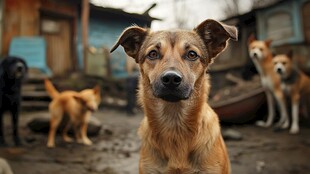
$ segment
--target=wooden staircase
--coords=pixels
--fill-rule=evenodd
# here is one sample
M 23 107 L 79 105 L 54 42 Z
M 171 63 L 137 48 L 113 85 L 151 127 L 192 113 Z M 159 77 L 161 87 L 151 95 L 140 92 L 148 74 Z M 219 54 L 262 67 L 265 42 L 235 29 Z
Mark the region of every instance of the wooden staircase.
M 51 100 L 46 91 L 45 90 L 44 83 L 44 79 L 48 77 L 47 76 L 42 74 L 30 73 L 29 73 L 27 78 L 22 87 L 22 96 L 21 109 L 25 111 L 42 110 L 47 110 L 49 104 Z

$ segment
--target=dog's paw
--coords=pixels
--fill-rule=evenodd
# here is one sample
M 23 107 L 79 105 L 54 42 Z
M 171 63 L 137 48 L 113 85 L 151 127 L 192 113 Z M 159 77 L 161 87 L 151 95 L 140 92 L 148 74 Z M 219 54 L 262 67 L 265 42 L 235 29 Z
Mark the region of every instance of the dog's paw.
M 77 143 L 82 144 L 84 143 L 83 139 L 80 138 L 76 140 Z
M 280 121 L 276 123 L 274 127 L 277 129 L 287 129 L 289 126 L 289 122 L 288 121 L 280 122 Z
M 73 139 L 72 138 L 68 136 L 65 136 L 64 135 L 63 140 L 68 143 L 72 143 L 73 141 Z
M 47 146 L 49 148 L 55 148 L 55 144 L 53 143 L 48 143 Z
M 281 126 L 282 129 L 287 129 L 289 126 L 289 121 L 288 120 L 284 122 Z
M 299 132 L 299 128 L 297 127 L 291 127 L 290 131 L 288 132 L 291 134 L 298 134 Z
M 87 139 L 84 139 L 83 142 L 83 144 L 88 145 L 92 145 L 93 144 L 91 140 Z
M 256 124 L 254 125 L 261 127 L 268 127 L 271 126 L 266 123 L 267 122 L 262 121 L 258 121 L 254 123 Z

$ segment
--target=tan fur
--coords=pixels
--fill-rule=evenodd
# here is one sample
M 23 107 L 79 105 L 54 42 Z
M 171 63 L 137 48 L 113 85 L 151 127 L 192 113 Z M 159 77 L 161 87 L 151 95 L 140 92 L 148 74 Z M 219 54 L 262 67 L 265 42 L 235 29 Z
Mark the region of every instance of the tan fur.
M 292 113 L 292 122 L 291 126 L 290 131 L 291 134 L 295 134 L 299 132 L 299 128 L 298 124 L 299 120 L 299 104 L 302 97 L 306 98 L 304 99 L 309 99 L 310 95 L 310 78 L 301 71 L 294 66 L 293 63 L 291 51 L 290 53 L 286 55 L 284 54 L 278 55 L 274 57 L 273 61 L 275 69 L 274 70 L 279 73 L 279 77 L 281 77 L 281 86 L 284 93 L 291 101 Z M 278 68 L 282 70 L 282 73 L 278 72 Z
M 191 31 L 162 31 L 154 32 L 138 27 L 130 27 L 125 30 L 112 50 L 116 49 L 119 45 L 123 46 L 127 54 L 135 59 L 140 68 L 140 80 L 138 97 L 143 108 L 145 116 L 140 127 L 139 132 L 142 142 L 140 154 L 139 173 L 144 174 L 156 173 L 181 174 L 206 173 L 226 174 L 230 172 L 230 164 L 226 148 L 223 140 L 221 134 L 219 122 L 217 115 L 210 107 L 207 102 L 207 98 L 209 91 L 209 76 L 205 72 L 211 60 L 226 48 L 228 38 L 237 39 L 237 30 L 233 27 L 224 25 L 212 20 L 207 20 Z M 188 97 L 172 102 L 159 97 L 155 94 L 157 89 L 156 85 L 163 73 L 168 70 L 179 72 L 182 76 L 182 83 L 187 84 L 190 88 L 192 92 Z M 157 50 L 161 57 L 157 59 L 149 59 L 148 56 L 152 50 Z M 200 57 L 194 60 L 188 59 L 189 50 L 195 51 Z
M 49 110 L 51 115 L 50 125 L 50 129 L 48 137 L 47 147 L 55 147 L 55 134 L 60 123 L 64 115 L 69 115 L 69 120 L 66 125 L 63 131 L 63 137 L 64 141 L 69 142 L 74 141 L 66 134 L 71 125 L 73 126 L 78 143 L 82 143 L 88 145 L 92 144 L 91 140 L 87 136 L 87 123 L 90 116 L 92 112 L 96 111 L 100 102 L 100 89 L 98 85 L 93 89 L 86 89 L 80 92 L 70 91 L 66 91 L 59 93 L 55 88 L 50 81 L 46 79 L 45 82 L 45 87 L 48 93 L 52 97 L 52 101 L 49 106 Z
M 275 111 L 274 110 L 274 97 L 280 109 L 280 115 L 281 113 L 280 121 L 275 126 L 284 128 L 288 127 L 287 115 L 284 96 L 281 87 L 280 79 L 274 70 L 272 61 L 273 57 L 272 53 L 270 49 L 271 40 L 264 40 L 266 41 L 256 40 L 255 38 L 252 34 L 249 38 L 249 54 L 259 73 L 261 78 L 262 84 L 265 90 L 267 96 L 268 110 L 268 114 L 267 121 L 265 122 L 260 121 L 255 124 L 265 127 L 269 127 L 273 123 Z

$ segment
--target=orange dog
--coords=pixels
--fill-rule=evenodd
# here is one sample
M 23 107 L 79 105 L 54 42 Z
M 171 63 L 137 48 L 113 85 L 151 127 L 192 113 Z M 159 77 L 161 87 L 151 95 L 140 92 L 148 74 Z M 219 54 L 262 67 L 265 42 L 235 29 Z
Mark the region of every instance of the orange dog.
M 218 118 L 216 114 L 208 104 L 207 100 L 209 89 L 209 76 L 206 72 L 208 66 L 213 59 L 226 48 L 229 38 L 237 40 L 237 31 L 235 27 L 225 25 L 213 20 L 206 20 L 199 25 L 192 31 L 177 30 L 152 32 L 146 29 L 135 26 L 127 28 L 121 35 L 119 39 L 111 51 L 113 51 L 120 45 L 124 47 L 125 51 L 129 56 L 134 58 L 139 65 L 140 70 L 139 93 L 139 99 L 144 109 L 145 117 L 140 126 L 139 133 L 142 140 L 140 155 L 139 174 L 161 173 L 181 174 L 194 173 L 220 173 L 225 174 L 230 173 L 230 164 L 225 145 L 221 135 L 220 127 Z
M 91 115 L 91 113 L 97 110 L 101 99 L 100 96 L 100 89 L 98 85 L 93 89 L 86 89 L 80 92 L 70 91 L 65 91 L 61 93 L 58 92 L 49 80 L 45 80 L 45 87 L 48 93 L 51 97 L 53 99 L 49 106 L 49 110 L 51 115 L 50 128 L 48 138 L 47 147 L 55 147 L 55 134 L 60 123 L 64 115 L 68 115 L 70 119 L 67 123 L 63 131 L 63 137 L 64 141 L 69 142 L 74 141 L 66 134 L 72 123 L 74 129 L 76 138 L 77 138 L 77 142 L 82 143 L 86 145 L 90 145 L 92 144 L 91 140 L 87 136 L 87 126 L 88 120 Z
M 275 56 L 273 60 L 274 66 L 274 70 L 280 75 L 281 79 L 281 87 L 285 95 L 291 100 L 292 114 L 292 123 L 290 128 L 290 132 L 291 134 L 295 134 L 299 132 L 299 107 L 300 99 L 305 96 L 305 99 L 309 99 L 310 95 L 310 78 L 307 76 L 293 65 L 293 54 L 291 50 L 287 55 L 283 54 Z
M 271 40 L 260 41 L 255 39 L 254 35 L 251 35 L 248 40 L 249 44 L 249 53 L 252 60 L 256 68 L 260 75 L 262 86 L 264 87 L 267 98 L 268 110 L 267 122 L 259 121 L 256 123 L 258 126 L 267 127 L 271 126 L 274 120 L 274 116 L 275 112 L 274 107 L 274 97 L 280 109 L 280 119 L 276 126 L 277 127 L 286 128 L 289 126 L 288 115 L 286 109 L 285 99 L 280 84 L 280 78 L 276 73 L 273 68 L 273 64 L 272 60 L 273 56 L 270 48 Z

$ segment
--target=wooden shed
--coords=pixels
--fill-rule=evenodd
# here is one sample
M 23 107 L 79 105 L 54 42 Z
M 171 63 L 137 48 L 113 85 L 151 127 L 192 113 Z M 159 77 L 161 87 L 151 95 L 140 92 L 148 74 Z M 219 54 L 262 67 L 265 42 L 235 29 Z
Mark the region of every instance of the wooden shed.
M 151 16 L 147 13 L 156 5 L 153 5 L 142 14 L 132 13 L 125 12 L 124 10 L 99 6 L 93 5 L 95 4 L 90 4 L 89 24 L 88 29 L 88 44 L 92 51 L 87 55 L 97 57 L 96 59 L 91 58 L 93 57 L 88 57 L 88 61 L 98 61 L 96 62 L 91 62 L 87 65 L 83 65 L 83 59 L 81 31 L 80 26 L 78 29 L 78 55 L 79 65 L 82 67 L 86 66 L 86 72 L 90 72 L 89 74 L 95 74 L 91 69 L 100 69 L 100 67 L 95 67 L 95 65 L 101 66 L 103 70 L 106 61 L 100 60 L 100 56 L 96 55 L 97 53 L 102 55 L 101 58 L 108 57 L 112 60 L 108 63 L 111 69 L 110 75 L 116 78 L 122 78 L 127 76 L 126 67 L 125 62 L 127 57 L 124 52 L 122 48 L 119 48 L 111 54 L 107 53 L 114 44 L 122 32 L 125 28 L 134 25 L 138 25 L 142 27 L 150 27 L 153 20 L 160 20 Z M 99 75 L 108 74 L 106 73 L 101 73 L 101 71 L 95 71 L 101 74 L 97 74 Z M 79 18 L 79 23 L 81 21 Z
M 75 38 L 76 38 L 78 10 L 77 4 L 72 0 L 68 0 L 64 1 L 60 0 L 4 0 L 2 6 L 2 32 L 1 55 L 8 55 L 10 44 L 13 38 L 20 37 L 35 37 L 40 36 L 44 38 L 46 43 L 46 57 L 41 61 L 46 61 L 46 63 L 50 69 L 53 75 L 62 75 L 75 69 L 77 64 L 76 53 L 76 47 Z

